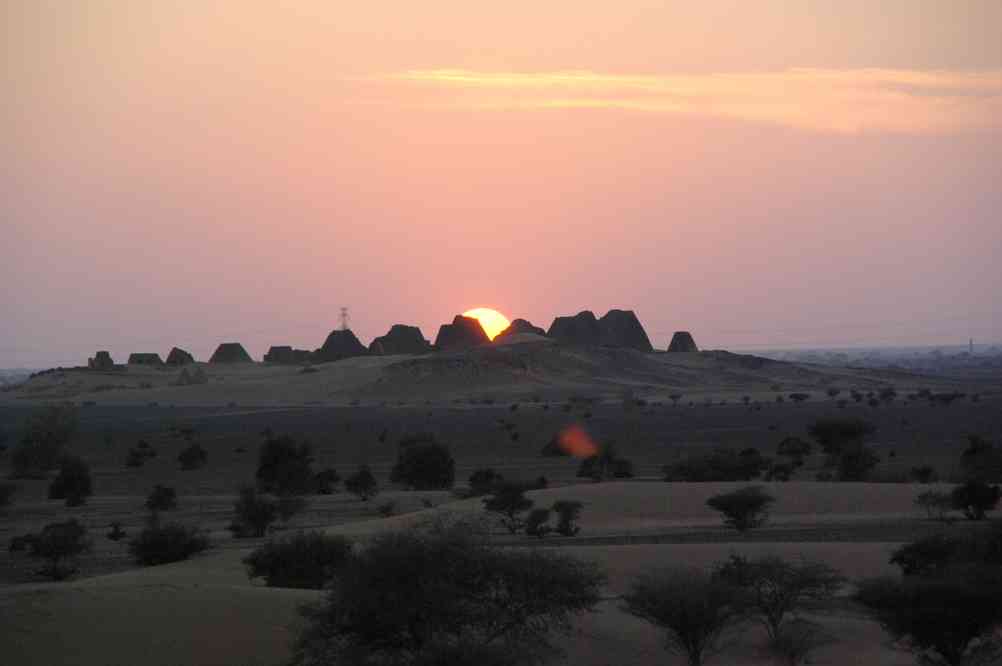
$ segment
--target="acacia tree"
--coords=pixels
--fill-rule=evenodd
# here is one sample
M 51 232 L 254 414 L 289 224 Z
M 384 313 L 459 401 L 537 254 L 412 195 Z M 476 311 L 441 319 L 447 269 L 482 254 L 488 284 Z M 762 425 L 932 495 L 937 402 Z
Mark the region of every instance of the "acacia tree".
M 501 523 L 512 534 L 518 533 L 525 525 L 522 514 L 532 508 L 535 503 L 532 499 L 525 497 L 525 487 L 519 484 L 511 483 L 503 483 L 495 488 L 493 495 L 482 500 L 485 510 L 498 516 Z
M 540 664 L 558 653 L 550 638 L 553 633 L 569 633 L 571 619 L 596 605 L 605 576 L 593 565 L 553 551 L 498 548 L 461 526 L 424 533 L 413 530 L 380 534 L 336 571 L 326 602 L 303 610 L 308 623 L 295 645 L 292 663 L 298 666 L 469 664 L 507 666 Z
M 826 563 L 803 560 L 791 563 L 776 556 L 767 556 L 756 559 L 749 559 L 733 554 L 729 560 L 717 566 L 714 576 L 744 590 L 743 606 L 766 628 L 771 646 L 778 644 L 783 636 L 782 629 L 787 617 L 806 605 L 830 600 L 844 583 L 846 579 Z
M 60 403 L 39 408 L 32 412 L 26 421 L 20 441 L 13 449 L 11 455 L 12 477 L 17 478 L 44 478 L 46 472 L 57 466 L 64 446 L 71 440 L 77 429 L 77 408 L 71 403 Z
M 750 529 L 763 525 L 768 517 L 768 507 L 775 502 L 775 498 L 768 494 L 759 486 L 749 486 L 732 492 L 716 495 L 709 498 L 706 503 L 710 507 L 722 513 L 724 517 L 724 523 L 735 528 L 742 533 Z
M 629 591 L 624 597 L 624 610 L 651 623 L 664 630 L 667 650 L 685 656 L 690 666 L 701 666 L 707 658 L 717 652 L 722 634 L 742 619 L 739 589 L 720 579 L 711 576 L 701 569 L 675 568 L 644 574 L 634 580 Z
M 48 524 L 31 542 L 31 555 L 46 560 L 46 565 L 39 573 L 55 580 L 63 580 L 77 571 L 76 556 L 90 551 L 91 547 L 86 528 L 74 519 L 65 522 Z

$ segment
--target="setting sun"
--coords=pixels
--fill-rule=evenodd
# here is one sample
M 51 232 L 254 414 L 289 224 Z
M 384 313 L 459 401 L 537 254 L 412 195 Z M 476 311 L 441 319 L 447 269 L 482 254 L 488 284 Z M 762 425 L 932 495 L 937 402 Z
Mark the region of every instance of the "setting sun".
M 487 336 L 492 340 L 510 325 L 510 321 L 498 311 L 488 308 L 474 308 L 463 313 L 463 316 L 475 318 L 479 321 Z

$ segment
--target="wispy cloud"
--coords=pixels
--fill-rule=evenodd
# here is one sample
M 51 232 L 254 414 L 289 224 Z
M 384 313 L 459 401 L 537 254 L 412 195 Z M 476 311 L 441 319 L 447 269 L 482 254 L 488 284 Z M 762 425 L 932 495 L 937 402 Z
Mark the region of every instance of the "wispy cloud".
M 484 72 L 455 69 L 410 70 L 381 78 L 387 81 L 424 90 L 423 103 L 460 108 L 504 109 L 601 108 L 657 113 L 696 114 L 773 123 L 820 131 L 945 132 L 1002 127 L 1002 71 L 893 70 L 889 69 L 794 69 L 774 72 L 665 75 L 606 74 L 586 71 L 523 72 Z

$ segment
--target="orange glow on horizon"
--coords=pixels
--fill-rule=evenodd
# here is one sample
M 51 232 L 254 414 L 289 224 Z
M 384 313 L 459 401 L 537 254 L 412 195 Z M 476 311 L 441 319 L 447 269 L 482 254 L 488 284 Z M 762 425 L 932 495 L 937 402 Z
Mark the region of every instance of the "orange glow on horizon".
M 510 321 L 501 313 L 493 309 L 480 307 L 468 310 L 462 316 L 476 318 L 481 325 L 488 337 L 492 340 L 501 332 L 505 330 L 510 325 Z

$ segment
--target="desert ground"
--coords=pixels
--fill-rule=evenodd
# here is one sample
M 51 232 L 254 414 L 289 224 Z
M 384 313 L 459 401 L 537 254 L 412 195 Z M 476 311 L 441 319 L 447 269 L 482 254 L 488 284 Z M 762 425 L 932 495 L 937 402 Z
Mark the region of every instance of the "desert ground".
M 477 468 L 493 467 L 512 480 L 545 476 L 549 487 L 528 493 L 539 506 L 570 498 L 584 503 L 579 536 L 535 539 L 498 533 L 497 541 L 511 548 L 553 547 L 602 564 L 609 574 L 604 601 L 561 641 L 567 665 L 682 664 L 685 659 L 665 653 L 658 631 L 623 611 L 619 599 L 631 577 L 649 568 L 677 563 L 709 565 L 732 554 L 802 556 L 827 562 L 851 579 L 897 571 L 888 563 L 889 552 L 906 541 L 943 531 L 965 533 L 970 521 L 932 522 L 913 503 L 920 491 L 951 486 L 969 433 L 998 442 L 1002 437 L 1002 378 L 954 380 L 902 372 L 798 365 L 718 352 L 643 355 L 628 350 L 574 350 L 536 342 L 458 354 L 357 358 L 314 366 L 205 365 L 207 384 L 178 387 L 176 370 L 131 367 L 111 373 L 72 369 L 49 371 L 0 396 L 0 425 L 10 445 L 31 409 L 51 401 L 71 401 L 79 405 L 79 432 L 68 448 L 91 464 L 95 493 L 84 506 L 72 508 L 46 498 L 46 480 L 21 480 L 15 502 L 0 514 L 0 542 L 73 516 L 89 527 L 95 550 L 81 557 L 79 574 L 67 582 L 48 582 L 34 575 L 37 562 L 0 549 L 0 653 L 8 664 L 156 665 L 279 664 L 288 658 L 301 604 L 320 598 L 321 592 L 272 588 L 248 579 L 241 560 L 263 540 L 233 538 L 228 531 L 237 485 L 253 479 L 264 429 L 310 441 L 317 468 L 334 467 L 343 477 L 364 463 L 372 468 L 381 492 L 368 502 L 342 491 L 310 498 L 306 510 L 275 529 L 278 535 L 309 527 L 362 540 L 387 529 L 404 529 L 440 516 L 477 516 L 482 502 L 447 491 L 407 491 L 388 483 L 399 440 L 405 433 L 430 432 L 452 449 L 458 486 Z M 666 483 L 660 468 L 693 452 L 720 447 L 754 447 L 770 457 L 786 436 L 806 437 L 810 422 L 831 415 L 863 417 L 877 427 L 871 443 L 881 459 L 868 482 L 842 483 L 815 480 L 823 459 L 812 455 L 788 482 L 757 482 L 777 498 L 767 525 L 743 535 L 725 527 L 705 499 L 748 483 Z M 213 548 L 185 562 L 149 567 L 133 565 L 124 542 L 103 538 L 113 520 L 133 534 L 144 524 L 143 501 L 155 483 L 178 489 L 177 521 L 207 530 Z M 817 617 L 837 640 L 814 655 L 815 664 L 911 664 L 914 656 L 894 649 L 878 625 L 847 598 L 849 588 Z M 568 425 L 578 425 L 634 463 L 634 478 L 596 483 L 576 477 L 576 459 L 541 456 L 543 445 Z M 760 629 L 750 626 L 735 633 L 713 664 L 768 664 Z M 198 470 L 179 470 L 176 455 L 193 441 L 208 450 L 207 464 Z M 897 398 L 874 405 L 849 399 L 849 390 L 876 391 L 893 385 Z M 126 467 L 126 453 L 142 438 L 158 453 L 141 467 Z M 965 393 L 949 406 L 907 397 L 922 389 Z M 911 482 L 910 470 L 917 465 L 934 466 L 942 482 L 930 485 Z M 787 398 L 797 392 L 810 394 L 802 403 Z

